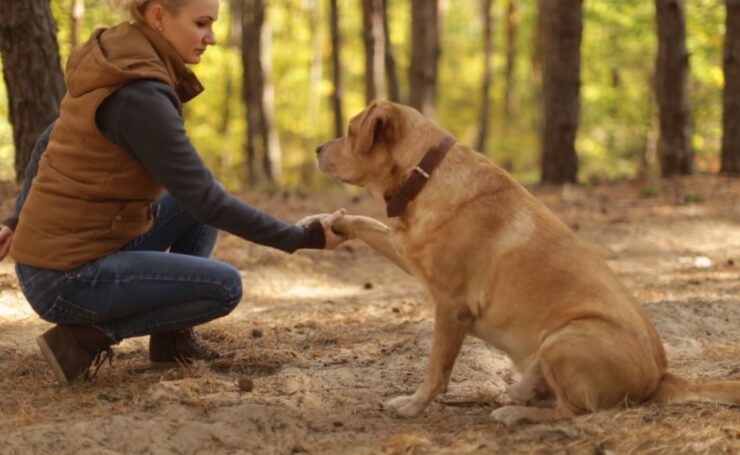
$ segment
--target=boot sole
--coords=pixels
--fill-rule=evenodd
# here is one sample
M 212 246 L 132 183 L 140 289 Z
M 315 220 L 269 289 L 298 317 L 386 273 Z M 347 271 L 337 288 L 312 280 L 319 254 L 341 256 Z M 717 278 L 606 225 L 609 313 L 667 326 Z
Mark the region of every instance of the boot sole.
M 36 341 L 46 361 L 51 368 L 58 382 L 62 385 L 69 385 L 70 381 L 68 380 L 56 358 L 51 349 L 42 335 L 36 338 Z

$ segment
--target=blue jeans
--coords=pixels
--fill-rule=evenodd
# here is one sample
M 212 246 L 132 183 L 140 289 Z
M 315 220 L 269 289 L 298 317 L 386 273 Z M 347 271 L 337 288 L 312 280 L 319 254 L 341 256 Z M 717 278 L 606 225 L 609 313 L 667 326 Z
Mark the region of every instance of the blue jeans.
M 166 193 L 158 199 L 159 212 L 151 229 L 116 252 L 65 272 L 37 268 L 21 264 L 15 265 L 21 288 L 33 309 L 44 320 L 59 324 L 84 324 L 97 326 L 116 342 L 126 338 L 187 328 L 224 316 L 235 308 L 242 296 L 241 278 L 237 270 L 228 264 L 208 258 L 215 244 L 218 232 L 216 228 L 199 223 L 175 201 L 173 197 Z

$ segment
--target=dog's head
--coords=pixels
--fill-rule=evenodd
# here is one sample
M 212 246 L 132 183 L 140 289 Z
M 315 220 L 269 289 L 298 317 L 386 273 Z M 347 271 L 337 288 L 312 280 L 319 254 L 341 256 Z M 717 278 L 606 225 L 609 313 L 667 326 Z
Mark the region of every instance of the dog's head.
M 415 109 L 386 101 L 373 101 L 367 108 L 350 120 L 346 135 L 318 146 L 316 150 L 319 169 L 331 178 L 343 182 L 366 187 L 373 191 L 384 193 L 395 187 L 405 174 L 417 164 L 424 152 L 445 133 Z

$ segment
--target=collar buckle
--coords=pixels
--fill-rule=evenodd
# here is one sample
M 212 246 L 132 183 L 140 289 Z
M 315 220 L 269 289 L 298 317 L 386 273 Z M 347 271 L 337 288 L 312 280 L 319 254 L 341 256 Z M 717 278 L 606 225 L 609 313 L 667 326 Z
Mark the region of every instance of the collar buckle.
M 413 169 L 426 179 L 429 179 L 431 175 L 419 166 L 417 166 Z

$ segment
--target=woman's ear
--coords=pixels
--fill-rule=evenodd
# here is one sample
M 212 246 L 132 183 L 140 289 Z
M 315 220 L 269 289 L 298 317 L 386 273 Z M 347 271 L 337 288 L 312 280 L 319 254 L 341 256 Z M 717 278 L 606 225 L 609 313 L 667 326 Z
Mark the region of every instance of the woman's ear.
M 144 15 L 144 18 L 148 26 L 152 28 L 161 32 L 163 28 L 164 7 L 160 4 L 156 3 L 151 3 L 147 8 Z

